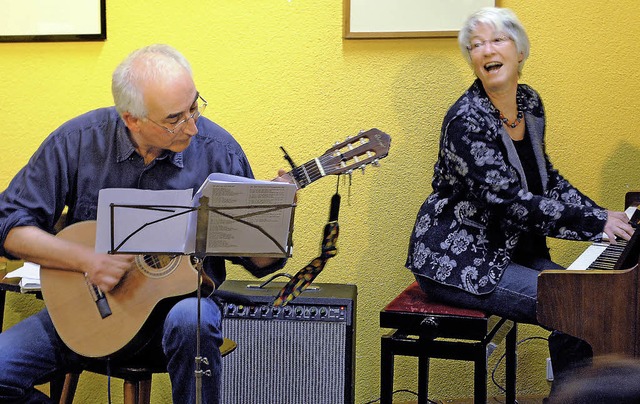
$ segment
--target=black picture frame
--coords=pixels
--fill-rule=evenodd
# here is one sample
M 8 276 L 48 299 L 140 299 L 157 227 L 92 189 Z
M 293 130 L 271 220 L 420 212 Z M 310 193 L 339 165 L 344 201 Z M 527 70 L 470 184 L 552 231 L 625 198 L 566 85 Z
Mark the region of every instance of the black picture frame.
M 92 24 L 90 29 L 78 29 L 66 21 L 67 31 L 58 29 L 49 31 L 45 28 L 37 31 L 33 31 L 33 25 L 39 25 L 38 16 L 39 13 L 29 8 L 29 2 L 13 1 L 10 8 L 4 18 L 10 18 L 16 21 L 23 22 L 15 25 L 25 28 L 23 32 L 13 30 L 9 32 L 0 23 L 0 42 L 59 42 L 82 41 L 105 41 L 107 37 L 106 10 L 106 0 L 66 0 L 70 6 L 74 1 L 78 2 L 82 2 L 83 7 L 73 8 L 75 13 L 65 13 L 65 17 L 71 14 L 79 21 L 83 18 L 81 10 L 87 7 L 87 2 L 95 1 L 95 7 L 99 7 L 99 20 Z M 92 8 L 91 19 L 95 16 L 96 8 Z M 50 24 L 49 18 L 55 18 L 49 15 L 44 22 Z

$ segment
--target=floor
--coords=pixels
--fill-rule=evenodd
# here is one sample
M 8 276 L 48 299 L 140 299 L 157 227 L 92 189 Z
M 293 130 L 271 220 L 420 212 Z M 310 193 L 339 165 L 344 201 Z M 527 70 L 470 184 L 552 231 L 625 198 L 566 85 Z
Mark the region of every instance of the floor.
M 544 397 L 540 396 L 523 396 L 521 397 L 517 397 L 517 404 L 542 404 Z M 473 404 L 473 398 L 468 399 L 450 400 L 440 401 L 431 401 L 431 403 L 436 404 Z M 504 395 L 500 397 L 493 397 L 488 400 L 487 404 L 504 404 L 505 400 Z M 417 400 L 415 401 L 409 401 L 399 402 L 396 404 L 417 404 Z

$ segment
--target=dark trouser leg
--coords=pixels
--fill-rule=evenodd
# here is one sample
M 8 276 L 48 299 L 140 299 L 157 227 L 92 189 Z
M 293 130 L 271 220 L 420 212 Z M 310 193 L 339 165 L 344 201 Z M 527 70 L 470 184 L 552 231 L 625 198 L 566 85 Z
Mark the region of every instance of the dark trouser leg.
M 590 345 L 586 342 L 580 339 L 558 331 L 553 331 L 550 335 L 548 339 L 549 350 L 553 368 L 554 380 L 551 390 L 551 396 L 558 391 L 560 385 L 565 382 L 572 372 L 582 367 L 591 365 L 593 353 Z

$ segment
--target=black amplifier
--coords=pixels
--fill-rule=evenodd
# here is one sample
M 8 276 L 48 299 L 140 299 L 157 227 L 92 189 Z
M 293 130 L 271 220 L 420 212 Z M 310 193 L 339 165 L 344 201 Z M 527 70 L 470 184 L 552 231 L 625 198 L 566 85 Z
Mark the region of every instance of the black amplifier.
M 274 404 L 324 404 L 353 403 L 355 391 L 355 321 L 357 289 L 355 285 L 314 283 L 299 296 L 284 307 L 273 307 L 272 302 L 285 283 L 272 282 L 265 286 L 249 281 L 225 281 L 220 289 L 221 295 L 232 294 L 223 305 L 223 334 L 238 344 L 237 350 L 223 358 L 222 403 L 228 404 Z

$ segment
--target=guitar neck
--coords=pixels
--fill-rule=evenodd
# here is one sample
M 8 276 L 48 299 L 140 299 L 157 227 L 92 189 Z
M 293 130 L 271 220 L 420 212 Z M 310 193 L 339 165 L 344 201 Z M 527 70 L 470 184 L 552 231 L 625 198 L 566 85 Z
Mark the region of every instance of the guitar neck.
M 328 175 L 350 174 L 354 169 L 362 169 L 369 164 L 377 165 L 379 160 L 387 156 L 390 144 L 390 136 L 374 128 L 336 144 L 322 155 L 294 168 L 283 176 L 297 185 L 298 189 L 303 188 L 316 181 Z
M 296 167 L 285 175 L 292 179 L 299 189 L 305 188 L 305 187 L 327 175 L 324 171 L 322 166 L 317 160 L 317 158 Z

